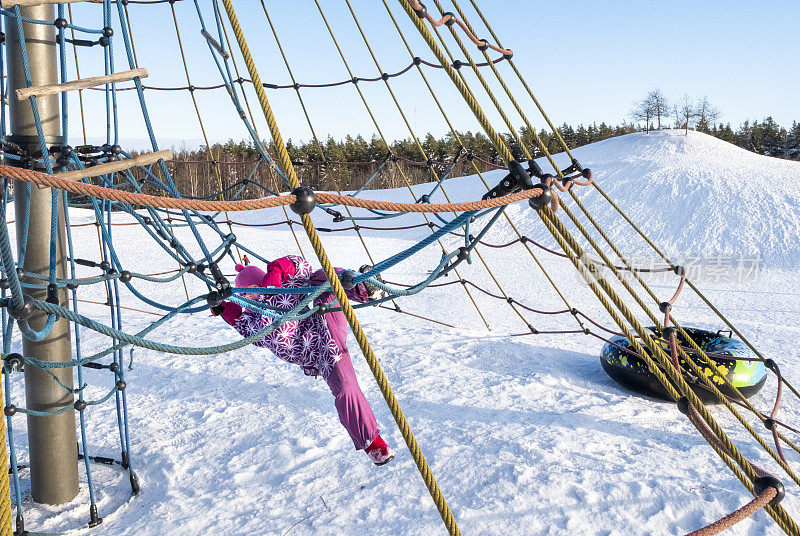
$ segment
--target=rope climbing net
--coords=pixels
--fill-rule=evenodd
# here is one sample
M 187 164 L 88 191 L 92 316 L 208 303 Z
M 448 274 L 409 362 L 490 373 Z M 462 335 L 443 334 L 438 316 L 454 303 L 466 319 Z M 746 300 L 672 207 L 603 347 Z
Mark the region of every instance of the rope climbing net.
M 114 400 L 122 454 L 117 463 L 128 471 L 133 493 L 139 488 L 132 462 L 123 349 L 136 347 L 182 355 L 209 355 L 235 350 L 262 339 L 284 323 L 331 311 L 313 302 L 323 291 L 334 293 L 450 535 L 461 533 L 353 310 L 378 306 L 440 324 L 449 324 L 400 309 L 399 299 L 433 288 L 459 284 L 483 323 L 491 327 L 472 291 L 506 302 L 526 328 L 519 336 L 549 333 L 590 335 L 612 343 L 607 335 L 624 335 L 669 394 L 731 471 L 756 498 L 747 506 L 702 530 L 711 535 L 763 507 L 787 534 L 800 534 L 799 528 L 779 503 L 785 491 L 778 478 L 747 460 L 687 383 L 682 364 L 733 416 L 797 485 L 800 481 L 785 459 L 781 444 L 800 451 L 778 428 L 798 431 L 776 418 L 783 386 L 800 395 L 781 375 L 776 362 L 765 358 L 618 207 L 569 150 L 514 63 L 512 50 L 504 48 L 474 0 L 469 0 L 492 39 L 480 39 L 458 1 L 452 0 L 455 14 L 433 0 L 439 19 L 417 0 L 398 1 L 436 61 L 423 60 L 413 48 L 390 4 L 381 0 L 411 63 L 393 73 L 383 69 L 350 1 L 344 1 L 377 73 L 355 75 L 319 0 L 313 1 L 348 76 L 340 82 L 298 83 L 265 0 L 259 0 L 265 20 L 292 83 L 262 82 L 231 0 L 94 1 L 102 20 L 96 28 L 73 25 L 70 4 L 58 4 L 54 20 L 26 18 L 18 5 L 0 10 L 0 31 L 16 34 L 29 107 L 34 119 L 38 147 L 33 151 L 6 134 L 8 83 L 1 79 L 0 141 L 7 166 L 0 166 L 4 183 L 3 216 L 8 214 L 10 180 L 14 182 L 17 254 L 7 225 L 0 227 L 0 248 L 5 412 L 13 495 L 0 490 L 0 534 L 11 534 L 11 497 L 16 509 L 17 533 L 24 531 L 19 459 L 14 440 L 14 414 L 46 418 L 74 410 L 78 412 L 80 453 L 86 470 L 90 504 L 90 526 L 99 523 L 91 461 L 114 463 L 114 459 L 90 454 L 86 422 L 89 408 Z M 337 183 L 335 193 L 314 192 L 300 184 L 271 108 L 266 90 L 294 90 L 324 167 L 332 163 L 317 135 L 304 95 L 304 90 L 351 85 L 370 117 L 387 156 L 357 190 L 344 196 Z M 217 191 L 194 199 L 179 192 L 159 150 L 144 91 L 187 91 L 207 148 L 211 147 L 195 92 L 223 88 L 259 154 L 249 177 L 225 187 L 216 167 Z M 47 93 L 35 84 L 25 46 L 25 31 L 31 24 L 53 27 L 61 86 L 67 82 L 69 47 L 79 80 L 78 47 L 102 57 L 106 79 L 99 86 L 78 88 L 82 124 L 86 120 L 81 91 L 103 91 L 107 121 L 105 144 L 67 146 L 69 121 L 67 92 L 59 88 L 63 143 L 48 147 L 36 97 Z M 683 286 L 689 287 L 777 375 L 779 390 L 772 412 L 760 412 L 726 380 L 733 396 L 724 395 L 700 368 L 714 365 L 671 314 Z M 287 289 L 232 287 L 221 267 L 223 261 L 235 261 L 245 254 L 266 263 L 268 259 L 236 238 L 232 227 L 287 224 L 302 255 L 306 256 L 295 230 L 301 226 L 329 280 L 324 285 Z M 144 86 L 134 44 L 129 4 L 169 4 L 187 84 L 181 86 Z M 256 334 L 229 343 L 209 346 L 183 346 L 163 341 L 157 330 L 182 315 L 205 310 L 226 299 L 274 320 Z M 573 192 L 575 186 L 594 188 L 648 244 L 678 278 L 677 290 L 669 302 L 660 299 Z M 416 71 L 460 148 L 444 167 L 425 152 L 392 85 L 395 78 Z M 563 310 L 540 310 L 507 293 L 480 251 L 481 247 L 504 248 L 521 244 L 564 304 Z M 496 186 L 489 183 L 461 139 L 423 66 L 445 72 L 506 165 L 508 172 Z M 572 306 L 537 256 L 539 250 L 568 259 L 578 271 L 591 273 L 606 267 L 642 311 L 634 314 L 608 280 L 591 279 L 589 285 L 616 327 L 608 327 Z M 361 83 L 383 83 L 431 176 L 430 190 L 419 196 L 403 173 Z M 124 213 L 146 232 L 151 245 L 177 264 L 177 269 L 151 275 L 132 270 L 122 260 L 113 236 L 119 213 Z M 188 66 L 175 4 L 180 1 L 193 3 L 199 29 L 221 81 L 218 85 L 194 86 Z M 45 373 L 75 401 L 56 409 L 40 410 L 13 404 L 14 373 L 33 367 Z M 31 193 L 40 187 L 52 187 L 48 265 L 41 271 L 25 270 Z M 155 157 L 146 163 L 122 146 L 118 92 L 134 91 Z M 349 270 L 337 277 L 317 232 L 355 232 L 372 267 L 364 273 Z M 12 350 L 15 332 L 30 342 L 44 340 L 60 322 L 74 325 L 75 351 L 71 359 L 54 363 Z M 556 164 L 500 72 L 507 65 L 558 139 L 572 164 L 562 169 Z M 425 279 L 412 283 L 387 283 L 378 276 L 436 242 L 442 255 Z M 430 232 L 411 246 L 381 261 L 373 258 L 362 230 L 393 232 L 420 227 Z M 99 247 L 97 260 L 80 258 L 71 230 L 69 207 L 88 207 L 94 214 Z M 560 253 L 521 234 L 504 208 L 525 199 L 561 249 Z M 487 192 L 480 199 L 455 204 L 445 189 L 451 172 L 461 160 L 471 165 Z M 407 203 L 370 200 L 360 197 L 389 166 L 395 166 L 411 196 Z M 489 70 L 554 171 L 544 173 L 483 75 Z M 137 332 L 127 332 L 120 298 L 122 287 L 146 305 L 160 310 L 160 318 Z M 102 323 L 80 312 L 79 290 L 102 286 L 111 317 Z M 176 306 L 149 297 L 141 284 L 165 285 L 183 280 L 186 301 Z M 229 212 L 280 207 L 286 221 L 261 225 L 234 220 Z M 305 295 L 296 308 L 280 309 L 244 298 L 241 292 Z M 344 289 L 365 281 L 386 292 L 385 298 L 351 306 Z M 528 316 L 571 315 L 576 329 L 539 329 Z M 105 394 L 87 399 L 86 368 L 109 372 Z M 459 264 L 477 260 L 494 285 L 488 289 L 460 275 Z M 248 93 L 255 95 L 273 141 L 273 155 L 262 143 Z M 85 356 L 80 342 L 87 329 L 110 338 L 109 347 Z M 360 222 L 389 220 L 408 213 L 420 213 L 426 222 L 409 226 L 375 227 Z M 491 244 L 485 236 L 502 218 L 518 238 L 503 244 Z M 748 409 L 772 434 L 774 450 L 736 408 Z M 59 274 L 59 222 L 64 218 L 68 274 Z M 566 202 L 567 195 L 618 260 L 614 262 Z M 487 98 L 511 136 L 499 134 L 480 103 Z M 315 208 L 346 227 L 317 228 L 310 217 Z M 599 259 L 595 264 L 559 216 L 563 214 Z M 255 200 L 237 199 L 247 184 L 255 184 L 266 196 Z M 264 166 L 277 178 L 274 185 L 259 184 L 252 176 Z M 115 68 L 114 46 L 121 47 L 128 72 Z M 131 87 L 119 87 L 109 77 L 131 72 Z M 75 369 L 77 388 L 64 382 L 58 371 Z M 443 239 L 454 236 L 463 239 L 463 246 L 448 250 Z M 198 280 L 204 290 L 190 295 L 186 278 Z M 78 266 L 100 270 L 98 275 L 78 278 Z M 640 323 L 642 313 L 656 326 L 658 337 Z M 175 231 L 185 226 L 193 239 L 191 245 Z M 464 72 L 471 71 L 482 89 L 473 89 Z M 631 273 L 642 290 L 636 290 L 622 272 Z M 45 318 L 42 327 L 33 327 L 35 315 Z M 456 278 L 445 283 L 436 282 L 452 273 Z M 445 203 L 431 203 L 436 195 L 445 198 Z M 677 332 L 690 346 L 678 345 Z M 71 305 L 59 298 L 68 291 Z M 447 47 L 458 46 L 459 59 Z M 291 220 L 287 207 L 300 218 Z M 474 60 L 475 49 L 485 61 Z

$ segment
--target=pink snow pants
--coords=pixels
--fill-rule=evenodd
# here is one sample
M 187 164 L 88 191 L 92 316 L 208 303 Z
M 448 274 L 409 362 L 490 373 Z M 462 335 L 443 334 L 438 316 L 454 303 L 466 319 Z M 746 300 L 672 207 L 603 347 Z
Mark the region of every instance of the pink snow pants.
M 325 314 L 325 320 L 332 337 L 342 354 L 341 358 L 334 366 L 332 372 L 325 378 L 333 396 L 340 421 L 350 436 L 357 450 L 362 450 L 378 436 L 379 430 L 374 414 L 358 383 L 346 343 L 348 325 L 344 314 L 340 311 Z M 355 288 L 348 292 L 348 297 L 360 301 L 366 301 L 366 294 L 363 290 L 359 293 Z M 326 279 L 324 273 L 320 270 L 313 274 L 311 279 L 318 284 Z

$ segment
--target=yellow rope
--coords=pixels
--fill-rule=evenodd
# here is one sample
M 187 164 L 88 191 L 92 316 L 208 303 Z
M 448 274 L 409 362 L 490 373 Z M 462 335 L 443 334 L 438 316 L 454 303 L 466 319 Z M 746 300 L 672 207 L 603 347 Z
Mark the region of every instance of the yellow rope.
M 6 423 L 4 417 L 0 426 L 0 536 L 13 536 L 9 469 L 8 465 L 6 444 L 7 440 L 6 435 Z M 3 389 L 2 382 L 0 382 L 0 400 L 3 400 Z
M 319 2 L 319 0 L 314 0 L 317 8 L 336 48 L 351 79 L 355 76 L 351 69 Z M 391 152 L 391 147 L 383 133 L 381 128 L 359 85 L 355 83 L 355 88 L 383 143 L 387 151 Z M 491 331 L 491 328 L 471 292 L 465 285 L 461 285 L 485 326 Z M 398 172 L 403 179 L 406 187 L 412 198 L 416 199 L 412 186 L 399 163 L 395 161 L 394 163 Z M 441 240 L 436 240 L 444 255 L 448 253 Z M 456 267 L 454 271 L 459 280 L 463 279 Z M 430 221 L 428 217 L 424 216 L 425 221 L 430 225 Z
M 252 111 L 244 84 L 244 79 L 240 76 L 235 54 L 230 54 L 231 59 L 244 102 L 246 106 L 253 130 L 258 140 L 261 140 L 254 116 Z M 305 259 L 306 257 L 296 232 L 292 223 L 288 212 L 285 207 L 282 207 L 286 222 L 295 241 L 301 256 Z M 216 4 L 216 10 L 219 15 L 220 24 L 228 49 L 233 50 L 228 36 L 227 28 L 223 22 L 222 13 L 218 4 Z M 277 184 L 274 190 L 280 192 L 280 184 Z
M 301 218 L 308 237 L 326 275 L 334 293 L 381 391 L 433 499 L 448 531 L 452 535 L 461 535 L 457 524 L 404 416 L 361 326 L 319 238 L 309 215 L 304 213 Z M 300 187 L 299 183 L 267 98 L 231 1 L 222 0 L 224 6 L 252 80 L 278 152 L 278 156 L 283 165 L 292 188 Z
M 449 118 L 420 65 L 415 66 L 449 128 L 449 130 L 460 146 L 464 146 L 460 136 Z M 521 242 L 565 305 L 567 309 L 573 310 L 573 308 L 539 260 L 530 245 L 525 240 L 521 240 Z M 416 56 L 410 46 L 386 0 L 382 0 L 383 4 L 397 31 L 412 59 Z M 485 188 L 489 190 L 490 188 L 478 166 L 474 157 L 471 161 L 472 166 Z M 505 219 L 520 240 L 523 236 L 505 211 L 503 215 Z M 582 330 L 586 329 L 583 323 L 578 315 L 572 315 Z
M 716 387 L 708 376 L 702 374 L 695 361 L 680 347 L 679 354 L 690 366 L 695 374 L 706 384 L 709 389 L 733 414 L 744 427 L 796 483 L 800 484 L 800 480 L 786 463 L 759 435 Z M 605 263 L 658 328 L 662 327 L 658 319 L 648 308 L 592 238 L 583 226 L 566 206 L 562 206 L 565 212 L 594 249 L 599 253 Z M 607 235 L 571 189 L 570 195 L 595 228 L 655 302 L 661 302 L 656 295 L 633 268 L 621 252 Z M 535 134 L 535 130 L 512 94 L 496 67 L 490 63 L 493 72 L 507 95 L 528 128 L 533 132 L 538 145 L 560 176 L 560 172 L 546 147 Z M 723 377 L 724 382 L 749 410 L 764 419 L 746 398 L 730 382 L 727 378 Z M 679 324 L 672 319 L 676 326 L 682 334 L 699 353 L 709 366 L 713 366 L 711 360 L 685 332 Z M 474 32 L 456 0 L 454 0 L 454 5 L 465 24 Z M 480 74 L 476 72 L 484 87 L 490 94 L 493 103 L 499 107 L 490 90 Z M 470 60 L 469 53 L 461 43 L 455 32 L 454 37 Z M 515 133 L 517 141 L 528 156 L 530 154 Z M 513 129 L 506 116 L 500 112 L 509 127 Z M 442 10 L 439 0 L 433 0 L 438 8 Z M 483 51 L 484 57 L 489 61 L 489 56 Z M 470 62 L 475 70 L 474 62 Z
M 476 244 L 473 250 L 506 302 L 529 329 L 534 329 L 531 323 L 526 319 L 513 300 L 508 300 L 509 297 L 505 291 L 490 267 L 481 254 L 479 249 Z M 387 78 L 383 81 L 410 134 L 423 158 L 427 160 L 430 156 L 426 153 L 413 129 Z M 379 73 L 384 72 L 365 34 L 358 18 L 351 4 L 350 0 L 345 0 L 349 10 L 362 38 Z M 440 183 L 440 190 L 449 204 L 451 201 L 446 189 L 444 183 Z M 429 167 L 432 176 L 435 182 L 441 181 L 434 167 Z M 456 272 L 457 277 L 462 280 L 461 276 Z M 465 232 L 467 231 L 462 227 Z
M 599 280 L 597 284 L 593 283 L 589 286 L 617 324 L 623 331 L 636 349 L 647 361 L 648 367 L 662 384 L 673 399 L 677 400 L 679 395 L 652 359 L 639 344 L 605 298 L 597 288 L 598 284 L 609 297 L 614 305 L 651 349 L 670 378 L 681 390 L 681 394 L 687 397 L 719 439 L 724 451 L 711 442 L 712 447 L 745 486 L 752 492 L 752 486 L 750 482 L 756 475 L 751 465 L 738 450 L 710 415 L 700 400 L 686 383 L 681 374 L 671 363 L 669 358 L 636 319 L 624 303 L 604 280 Z M 427 28 L 417 17 L 407 0 L 399 0 L 407 13 L 458 89 L 476 117 L 485 129 L 485 115 L 471 91 L 448 64 Z M 583 251 L 568 231 L 550 210 L 545 209 L 538 212 L 548 229 L 564 250 L 576 268 L 580 270 L 580 262 L 578 257 L 583 255 Z M 787 533 L 796 534 L 798 528 L 782 507 L 778 506 L 769 510 L 770 514 Z M 492 129 L 486 131 L 499 153 L 510 155 L 510 151 Z M 516 134 L 482 77 L 476 72 L 492 100 L 511 129 L 512 133 Z M 746 477 L 733 465 L 734 460 L 745 473 Z M 527 152 L 524 146 L 520 143 L 521 147 Z

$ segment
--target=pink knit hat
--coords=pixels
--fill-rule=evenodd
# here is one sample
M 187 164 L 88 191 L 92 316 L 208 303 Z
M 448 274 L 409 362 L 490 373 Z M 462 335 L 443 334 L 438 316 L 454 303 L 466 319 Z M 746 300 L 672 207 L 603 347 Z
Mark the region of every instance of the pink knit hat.
M 235 269 L 237 273 L 234 286 L 239 287 L 248 287 L 253 285 L 260 286 L 262 281 L 265 276 L 265 272 L 256 266 L 252 265 L 235 264 Z

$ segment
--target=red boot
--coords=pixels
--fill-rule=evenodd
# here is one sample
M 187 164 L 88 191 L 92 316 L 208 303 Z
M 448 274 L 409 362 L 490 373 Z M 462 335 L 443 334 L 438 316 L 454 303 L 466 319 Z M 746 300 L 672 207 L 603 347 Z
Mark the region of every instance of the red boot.
M 395 453 L 385 442 L 379 434 L 366 448 L 365 451 L 373 463 L 378 466 L 386 464 L 394 458 Z

